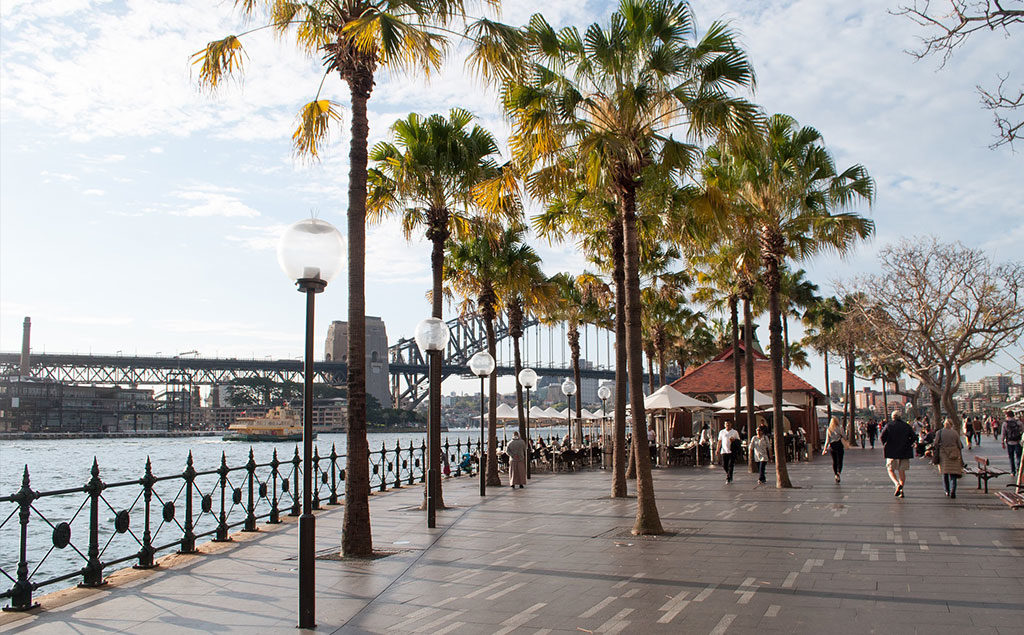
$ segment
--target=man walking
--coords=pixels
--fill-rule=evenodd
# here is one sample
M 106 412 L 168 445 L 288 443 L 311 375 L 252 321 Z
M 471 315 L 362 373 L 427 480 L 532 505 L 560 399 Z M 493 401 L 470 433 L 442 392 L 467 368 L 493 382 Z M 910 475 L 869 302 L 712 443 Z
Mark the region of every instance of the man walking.
M 900 418 L 898 413 L 894 411 L 892 415 L 892 419 L 882 430 L 880 439 L 882 443 L 888 474 L 895 487 L 894 496 L 903 499 L 906 477 L 906 472 L 909 468 L 910 460 L 913 456 L 915 436 L 914 429 Z
M 867 425 L 867 433 L 871 448 L 874 449 L 875 445 L 875 441 L 877 436 L 878 430 L 878 425 L 875 419 L 872 417 Z
M 727 420 L 724 429 L 718 434 L 719 447 L 719 451 L 722 457 L 722 461 L 723 467 L 726 473 L 726 479 L 727 483 L 731 483 L 733 479 L 733 475 L 736 453 L 734 450 L 739 451 L 740 439 L 738 432 L 732 429 L 732 422 Z
M 1007 451 L 1012 473 L 1015 477 L 1021 463 L 1022 451 L 1021 439 L 1024 428 L 1020 420 L 1016 419 L 1012 411 L 1008 410 L 1005 413 L 1005 419 L 1002 425 L 1001 435 L 1002 445 Z

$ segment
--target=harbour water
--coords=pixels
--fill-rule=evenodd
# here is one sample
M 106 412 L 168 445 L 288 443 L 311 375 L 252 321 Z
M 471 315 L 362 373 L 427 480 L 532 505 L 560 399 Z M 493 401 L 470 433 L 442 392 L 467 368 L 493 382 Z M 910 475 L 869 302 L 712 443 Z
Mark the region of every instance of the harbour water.
M 229 467 L 244 466 L 252 449 L 256 463 L 270 462 L 275 449 L 279 460 L 286 464 L 281 467 L 281 476 L 290 476 L 290 461 L 300 447 L 297 443 L 245 443 L 213 437 L 187 437 L 183 438 L 21 439 L 0 441 L 0 496 L 13 494 L 21 488 L 23 472 L 27 465 L 32 491 L 43 492 L 82 487 L 88 483 L 94 458 L 99 468 L 99 478 L 106 484 L 142 479 L 148 457 L 155 477 L 182 475 L 190 451 L 195 469 L 200 472 L 218 469 L 223 457 Z M 33 580 L 40 581 L 81 569 L 87 562 L 89 495 L 82 491 L 34 499 L 30 518 L 28 548 L 29 573 Z M 103 529 L 100 560 L 106 562 L 138 551 L 142 522 L 141 485 L 105 488 L 100 501 L 99 521 Z M 8 576 L 16 577 L 20 540 L 18 504 L 3 503 L 0 515 L 0 567 Z M 177 527 L 167 523 L 152 543 L 165 544 L 181 534 L 182 480 L 177 478 L 154 485 L 153 523 L 160 522 L 160 505 L 173 500 L 178 508 Z M 396 445 L 406 451 L 411 444 L 418 451 L 426 439 L 422 433 L 368 433 L 371 455 L 385 449 L 393 458 Z M 338 469 L 345 466 L 346 437 L 344 433 L 320 434 L 314 442 L 321 458 L 329 456 L 333 448 L 339 454 Z M 476 445 L 480 430 L 453 430 L 442 433 L 442 445 L 447 440 L 454 456 L 456 443 Z M 66 521 L 71 528 L 71 544 L 63 549 L 54 548 L 54 526 Z M 120 510 L 130 510 L 131 529 L 122 536 L 111 531 Z M 197 492 L 201 495 L 216 492 L 217 474 L 196 478 Z M 216 526 L 215 514 L 205 514 L 200 520 L 206 524 L 196 527 L 197 534 Z M 75 584 L 82 578 L 74 578 L 41 588 L 42 594 Z M 232 472 L 229 488 L 244 487 L 245 472 Z M 564 428 L 544 429 L 544 435 L 564 433 Z M 499 429 L 499 439 L 513 434 L 511 425 L 506 431 Z M 231 520 L 236 521 L 241 513 L 236 507 Z M 267 468 L 257 478 L 266 481 Z M 5 578 L 0 584 L 9 587 L 12 581 Z M 265 503 L 258 513 L 268 512 Z

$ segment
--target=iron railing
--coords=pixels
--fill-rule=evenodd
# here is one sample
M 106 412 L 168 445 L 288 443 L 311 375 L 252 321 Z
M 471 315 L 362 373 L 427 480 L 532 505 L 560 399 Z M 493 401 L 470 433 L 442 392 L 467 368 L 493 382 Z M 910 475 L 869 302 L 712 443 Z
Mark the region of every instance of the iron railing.
M 182 473 L 155 476 L 149 458 L 139 479 L 108 483 L 102 481 L 99 463 L 94 459 L 89 480 L 81 486 L 44 491 L 32 489 L 28 465 L 24 470 L 19 491 L 0 498 L 0 514 L 6 503 L 13 507 L 0 523 L 0 539 L 5 531 L 19 535 L 2 541 L 5 546 L 19 545 L 16 560 L 0 552 L 0 574 L 13 584 L 0 597 L 11 602 L 4 610 L 32 609 L 35 590 L 80 577 L 79 587 L 96 587 L 104 584 L 104 572 L 114 566 L 134 561 L 134 568 L 145 569 L 155 567 L 155 555 L 162 552 L 195 553 L 198 538 L 211 537 L 213 541 L 230 541 L 229 530 L 239 527 L 245 532 L 258 531 L 257 521 L 279 524 L 281 514 L 300 515 L 302 463 L 297 446 L 293 457 L 282 460 L 275 449 L 270 461 L 258 463 L 251 448 L 246 464 L 229 467 L 225 453 L 216 469 L 197 470 L 190 451 Z M 397 443 L 369 453 L 370 491 L 424 483 L 425 444 L 415 445 L 410 441 L 406 448 Z M 313 456 L 313 508 L 338 504 L 344 496 L 345 454 L 338 454 L 333 445 L 329 454 L 321 455 L 318 447 Z M 444 440 L 443 450 L 452 478 L 472 473 L 476 462 L 465 457 L 479 452 L 479 441 Z M 68 505 L 68 497 L 83 496 L 77 505 Z

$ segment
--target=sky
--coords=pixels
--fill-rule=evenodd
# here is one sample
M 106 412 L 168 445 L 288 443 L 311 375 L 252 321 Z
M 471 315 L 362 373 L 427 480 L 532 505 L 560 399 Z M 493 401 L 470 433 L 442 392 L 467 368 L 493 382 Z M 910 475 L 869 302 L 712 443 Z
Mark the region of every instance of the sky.
M 313 213 L 344 230 L 347 194 L 347 118 L 336 129 L 323 160 L 314 164 L 295 159 L 290 146 L 298 109 L 315 95 L 322 78 L 318 64 L 264 30 L 245 35 L 245 76 L 212 94 L 198 89 L 189 58 L 207 42 L 249 29 L 228 2 L 131 0 L 5 0 L 0 6 L 0 351 L 19 351 L 23 317 L 33 318 L 33 351 L 173 355 L 193 350 L 210 357 L 298 358 L 302 353 L 304 303 L 276 262 L 276 240 L 286 226 Z M 877 271 L 877 250 L 901 238 L 929 234 L 984 250 L 996 261 L 1023 260 L 1024 214 L 1020 184 L 1024 159 L 1008 147 L 990 150 L 994 131 L 990 114 L 979 107 L 975 85 L 994 85 L 997 73 L 1024 73 L 1018 43 L 992 34 L 969 41 L 942 69 L 934 58 L 917 61 L 904 51 L 916 47 L 919 27 L 889 12 L 898 0 L 772 0 L 763 2 L 694 0 L 699 30 L 724 19 L 738 32 L 758 75 L 753 99 L 769 113 L 784 112 L 821 131 L 839 166 L 863 163 L 877 182 L 877 202 L 861 211 L 876 221 L 876 236 L 843 259 L 819 258 L 801 265 L 826 294 L 849 276 Z M 394 220 L 367 229 L 367 314 L 384 317 L 391 341 L 412 335 L 417 322 L 428 315 L 429 247 L 421 236 L 407 242 Z M 458 49 L 447 65 L 428 82 L 403 76 L 379 75 L 369 106 L 370 144 L 387 138 L 389 125 L 413 111 L 426 114 L 467 107 L 502 141 L 508 133 L 493 94 L 466 70 Z M 607 21 L 611 3 L 573 0 L 505 0 L 501 19 L 517 25 L 539 10 L 556 26 Z M 317 299 L 316 351 L 321 355 L 329 321 L 347 319 L 344 271 Z M 583 271 L 585 261 L 574 245 L 537 242 L 547 273 Z M 1019 344 L 986 366 L 971 367 L 968 378 L 1018 369 L 1024 352 Z M 334 76 L 325 79 L 322 96 L 348 106 L 347 87 Z M 823 388 L 821 360 L 813 356 L 811 369 L 798 373 Z M 474 384 L 447 381 L 445 391 Z

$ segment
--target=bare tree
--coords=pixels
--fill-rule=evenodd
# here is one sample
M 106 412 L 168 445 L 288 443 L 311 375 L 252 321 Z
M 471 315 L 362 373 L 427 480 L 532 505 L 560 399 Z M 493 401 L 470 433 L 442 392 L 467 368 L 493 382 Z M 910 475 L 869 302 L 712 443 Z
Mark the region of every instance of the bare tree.
M 919 59 L 932 55 L 941 57 L 940 67 L 944 66 L 955 50 L 960 47 L 973 35 L 981 31 L 998 32 L 1008 39 L 1011 28 L 1024 23 L 1024 0 L 948 0 L 944 2 L 934 2 L 930 0 L 915 0 L 910 4 L 900 6 L 893 14 L 907 17 L 925 29 L 925 35 L 921 36 L 922 47 L 908 53 Z M 1024 107 L 1024 89 L 1007 88 L 1008 74 L 999 75 L 1000 83 L 994 91 L 977 86 L 983 107 L 992 111 L 998 131 L 995 142 L 989 147 L 993 148 L 1006 144 L 1012 145 L 1021 132 L 1024 121 L 1015 116 L 1017 109 Z
M 856 278 L 852 284 L 851 309 L 871 327 L 873 345 L 876 350 L 903 365 L 905 372 L 918 380 L 931 393 L 937 419 L 940 404 L 959 426 L 959 419 L 952 397 L 962 382 L 962 369 L 973 363 L 991 360 L 1000 350 L 1017 342 L 1024 333 L 1024 311 L 1020 301 L 1024 288 L 1024 265 L 1018 262 L 994 265 L 981 250 L 970 249 L 959 243 L 939 243 L 935 236 L 902 241 L 880 252 L 881 274 Z

